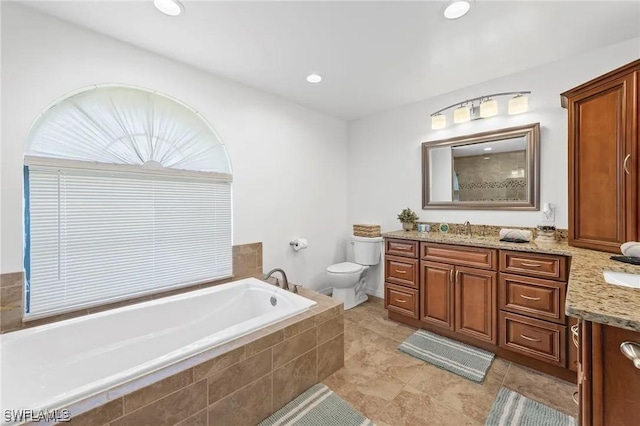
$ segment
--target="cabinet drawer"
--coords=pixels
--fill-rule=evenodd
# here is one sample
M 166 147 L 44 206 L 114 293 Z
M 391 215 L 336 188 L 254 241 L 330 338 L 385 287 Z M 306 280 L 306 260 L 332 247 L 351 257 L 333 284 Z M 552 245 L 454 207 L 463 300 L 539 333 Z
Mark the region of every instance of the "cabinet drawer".
M 389 283 L 385 283 L 385 306 L 388 310 L 417 319 L 419 318 L 419 309 L 418 305 L 419 299 L 418 294 L 418 290 L 411 289 Z
M 507 274 L 502 273 L 499 279 L 499 306 L 501 310 L 505 310 L 525 315 L 544 320 L 552 321 L 561 324 L 565 324 L 564 304 L 566 291 L 566 284 L 561 282 Z
M 432 243 L 427 243 L 423 242 L 421 245 L 421 256 L 423 260 L 427 260 L 484 269 L 497 269 L 497 250 L 483 248 L 442 244 Z
M 419 260 L 394 256 L 385 255 L 385 280 L 393 283 L 415 288 L 418 288 L 419 284 L 418 278 L 419 268 Z
M 537 320 L 514 314 L 500 311 L 500 318 L 501 329 L 500 334 L 500 347 L 523 354 L 532 358 L 538 359 L 561 367 L 565 367 L 566 361 L 566 326 L 562 326 L 549 322 Z
M 505 272 L 545 278 L 561 281 L 567 281 L 567 258 L 563 256 L 550 255 L 501 250 L 500 253 L 500 271 Z
M 385 251 L 386 255 L 392 255 L 415 258 L 418 258 L 418 242 L 410 240 L 388 239 L 386 241 Z

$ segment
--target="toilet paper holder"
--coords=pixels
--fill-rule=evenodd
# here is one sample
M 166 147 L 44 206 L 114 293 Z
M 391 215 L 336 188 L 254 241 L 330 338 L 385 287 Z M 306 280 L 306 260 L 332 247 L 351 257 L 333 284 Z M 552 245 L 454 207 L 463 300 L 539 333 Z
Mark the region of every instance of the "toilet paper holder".
M 289 245 L 292 246 L 295 251 L 300 251 L 298 250 L 306 249 L 308 245 L 308 241 L 304 238 L 299 238 L 289 242 Z

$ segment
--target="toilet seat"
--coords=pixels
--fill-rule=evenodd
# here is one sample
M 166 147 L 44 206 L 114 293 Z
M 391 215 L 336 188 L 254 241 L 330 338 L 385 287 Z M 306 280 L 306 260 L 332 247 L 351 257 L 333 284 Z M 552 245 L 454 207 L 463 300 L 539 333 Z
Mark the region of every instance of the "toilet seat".
M 334 274 L 351 274 L 360 272 L 363 270 L 363 266 L 355 263 L 349 262 L 343 262 L 338 264 L 330 265 L 327 269 L 328 272 Z

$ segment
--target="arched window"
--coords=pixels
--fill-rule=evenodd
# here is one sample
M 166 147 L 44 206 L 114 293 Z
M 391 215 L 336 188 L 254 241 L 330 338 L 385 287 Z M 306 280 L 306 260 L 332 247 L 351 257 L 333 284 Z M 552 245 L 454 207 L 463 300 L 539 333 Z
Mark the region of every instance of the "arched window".
M 162 94 L 138 88 L 111 85 L 91 87 L 69 95 L 47 108 L 35 121 L 28 137 L 25 160 L 25 267 L 27 282 L 26 319 L 36 318 L 231 276 L 231 166 L 225 147 L 212 127 L 193 109 Z

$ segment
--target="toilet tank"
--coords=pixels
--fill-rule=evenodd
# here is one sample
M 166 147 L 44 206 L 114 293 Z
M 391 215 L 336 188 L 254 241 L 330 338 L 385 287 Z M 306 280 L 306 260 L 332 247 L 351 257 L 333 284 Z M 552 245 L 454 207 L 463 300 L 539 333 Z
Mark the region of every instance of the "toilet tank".
M 361 265 L 376 265 L 380 262 L 383 238 L 379 237 L 370 238 L 353 236 L 352 240 L 354 248 L 354 262 Z

